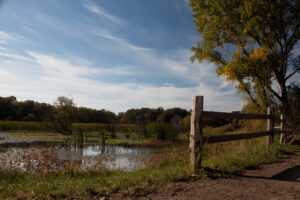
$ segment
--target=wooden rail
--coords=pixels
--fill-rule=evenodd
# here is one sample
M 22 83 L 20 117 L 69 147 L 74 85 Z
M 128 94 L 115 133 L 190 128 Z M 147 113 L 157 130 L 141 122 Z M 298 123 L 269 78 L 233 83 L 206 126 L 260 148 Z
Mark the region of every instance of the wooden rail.
M 234 141 L 266 136 L 266 145 L 268 149 L 272 144 L 274 139 L 273 136 L 275 134 L 281 134 L 281 143 L 285 133 L 285 128 L 284 119 L 281 114 L 281 123 L 280 130 L 274 130 L 274 113 L 272 108 L 268 107 L 266 115 L 249 114 L 235 113 L 217 112 L 207 111 L 203 111 L 203 104 L 204 96 L 195 96 L 192 98 L 191 115 L 191 121 L 190 144 L 190 164 L 192 173 L 195 173 L 196 170 L 201 168 L 202 152 L 202 148 L 204 144 L 210 144 L 222 142 Z M 232 119 L 267 119 L 266 131 L 261 132 L 257 132 L 237 134 L 233 134 L 217 136 L 203 136 L 202 127 L 203 129 L 203 118 L 209 118 Z
M 232 134 L 216 136 L 204 136 L 203 139 L 204 144 L 211 144 L 215 143 L 232 141 L 239 140 L 249 139 L 253 138 L 266 136 L 270 135 L 270 133 L 269 131 L 266 131 L 262 132 L 254 132 L 250 133 Z M 282 132 L 281 130 L 277 130 L 272 133 L 274 134 L 281 134 Z
M 203 117 L 212 118 L 229 119 L 271 119 L 272 116 L 268 115 L 263 115 L 251 114 L 233 113 L 219 112 L 207 111 L 203 111 Z

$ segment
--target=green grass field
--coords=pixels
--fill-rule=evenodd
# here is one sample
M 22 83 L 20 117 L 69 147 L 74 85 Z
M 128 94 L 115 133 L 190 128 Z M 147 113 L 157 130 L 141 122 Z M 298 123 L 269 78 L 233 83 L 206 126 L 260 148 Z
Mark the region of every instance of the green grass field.
M 47 123 L 41 122 L 31 122 L 11 121 L 0 121 L 0 131 L 38 131 L 49 132 L 53 131 L 47 126 Z M 84 132 L 97 132 L 108 131 L 108 128 L 106 124 L 98 123 L 74 123 L 73 126 L 74 131 L 81 129 Z M 131 133 L 135 133 L 139 132 L 139 128 L 135 125 L 127 124 L 117 124 L 116 127 L 116 131 L 118 132 Z

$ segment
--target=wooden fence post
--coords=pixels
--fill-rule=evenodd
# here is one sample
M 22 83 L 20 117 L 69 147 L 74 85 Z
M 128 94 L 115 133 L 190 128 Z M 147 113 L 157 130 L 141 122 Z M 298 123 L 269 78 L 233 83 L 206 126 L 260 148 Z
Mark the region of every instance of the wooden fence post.
M 280 142 L 282 145 L 285 141 L 284 142 L 285 138 L 285 119 L 283 114 L 281 114 L 280 119 L 281 119 L 281 123 L 280 130 L 284 132 L 281 132 L 280 138 Z
M 201 154 L 202 148 L 203 143 L 202 145 L 203 140 L 202 135 L 203 137 L 201 123 L 203 108 L 203 101 L 204 97 L 202 96 L 194 96 L 193 98 L 192 96 L 191 116 L 191 120 L 190 141 L 190 163 L 191 171 L 193 174 L 197 171 L 196 170 L 201 168 L 201 164 L 202 152 Z
M 270 135 L 266 136 L 266 147 L 269 148 L 273 143 L 274 138 L 273 138 L 274 122 L 274 115 L 273 108 L 269 107 L 267 109 L 267 115 L 269 115 L 272 117 L 268 119 L 267 120 L 267 131 L 271 132 L 270 133 Z

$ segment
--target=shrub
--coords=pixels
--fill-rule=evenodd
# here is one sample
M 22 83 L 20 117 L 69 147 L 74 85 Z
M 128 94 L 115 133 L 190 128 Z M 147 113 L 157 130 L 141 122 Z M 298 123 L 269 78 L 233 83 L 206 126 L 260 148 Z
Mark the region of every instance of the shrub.
M 149 137 L 154 138 L 160 140 L 175 140 L 178 136 L 178 131 L 169 124 L 165 123 L 149 123 L 146 127 L 147 135 L 148 133 Z

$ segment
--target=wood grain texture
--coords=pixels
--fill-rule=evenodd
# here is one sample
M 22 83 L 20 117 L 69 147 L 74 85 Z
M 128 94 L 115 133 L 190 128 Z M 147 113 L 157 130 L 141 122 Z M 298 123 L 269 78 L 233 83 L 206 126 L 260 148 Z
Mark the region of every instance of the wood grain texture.
M 201 123 L 203 107 L 203 96 L 195 96 L 192 98 L 191 115 L 191 120 L 190 141 L 190 147 L 189 145 L 190 151 L 190 164 L 191 172 L 195 174 L 196 169 L 200 169 L 201 167 L 201 160 L 202 154 L 201 156 L 202 144 L 203 144 L 202 139 L 202 130 Z

